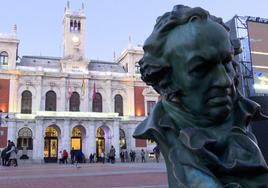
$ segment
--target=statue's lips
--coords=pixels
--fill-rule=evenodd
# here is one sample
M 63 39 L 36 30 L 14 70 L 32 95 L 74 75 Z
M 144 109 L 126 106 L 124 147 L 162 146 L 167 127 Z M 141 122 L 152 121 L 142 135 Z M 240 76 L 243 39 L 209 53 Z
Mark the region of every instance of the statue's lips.
M 211 107 L 229 106 L 233 105 L 232 104 L 232 101 L 230 96 L 226 95 L 228 96 L 218 96 L 212 97 L 207 100 L 207 104 Z

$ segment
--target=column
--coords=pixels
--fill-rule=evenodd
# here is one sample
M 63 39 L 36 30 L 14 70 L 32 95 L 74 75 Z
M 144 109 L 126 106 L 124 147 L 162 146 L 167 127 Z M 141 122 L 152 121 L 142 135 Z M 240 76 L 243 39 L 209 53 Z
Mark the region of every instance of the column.
M 37 161 L 38 162 L 43 162 L 44 154 L 43 152 L 44 148 L 44 133 L 45 135 L 43 128 L 43 120 L 39 119 L 36 120 L 35 131 L 33 137 L 33 160 Z
M 87 149 L 89 155 L 91 153 L 96 153 L 96 132 L 94 122 L 93 120 L 89 125 L 88 128 L 86 140 L 86 146 L 88 150 Z
M 112 144 L 114 147 L 116 151 L 116 158 L 117 158 L 121 157 L 119 155 L 120 151 L 119 138 L 120 138 L 119 135 L 119 121 L 120 120 L 116 119 L 114 121 L 113 127 L 113 131 Z
M 132 136 L 135 130 L 136 126 L 133 126 L 132 124 L 131 128 L 128 128 L 128 135 L 127 136 L 129 139 L 130 144 L 129 142 L 129 148 L 131 149 L 135 149 L 136 147 L 136 142 L 135 138 L 132 137 L 134 136 Z
M 14 120 L 8 119 L 10 120 L 3 120 L 6 121 L 6 124 L 8 128 L 7 136 L 8 140 L 13 141 L 15 143 L 17 143 L 16 138 L 16 122 Z
M 10 80 L 9 99 L 9 112 L 18 112 L 18 110 L 17 103 L 18 105 L 17 98 L 17 93 L 15 94 L 11 94 L 15 91 L 18 91 L 18 85 L 17 76 L 12 76 Z
M 134 97 L 135 99 L 134 94 L 134 85 L 130 84 L 129 85 L 128 84 L 126 88 L 127 94 L 127 99 L 128 100 L 124 101 L 124 115 L 131 116 L 135 116 L 135 104 Z
M 43 90 L 42 85 L 43 85 L 42 80 L 42 78 L 40 77 L 36 77 L 36 81 L 34 85 L 35 89 L 36 89 L 36 93 L 32 95 L 34 96 L 32 101 L 33 105 L 32 103 L 33 108 L 32 111 L 34 112 L 42 110 L 41 106 L 42 101 L 41 99 Z
M 105 85 L 105 93 L 103 97 L 103 112 L 113 112 L 112 108 L 111 110 L 112 105 L 111 102 L 112 102 L 111 98 L 112 98 L 111 94 L 112 96 L 111 90 L 112 92 L 111 85 L 111 80 L 106 80 Z
M 61 135 L 62 140 L 61 141 L 61 145 L 59 147 L 59 151 L 64 150 L 62 149 L 67 149 L 65 150 L 69 152 L 67 153 L 70 153 L 70 131 L 71 133 L 70 128 L 70 119 L 65 119 L 63 123 L 63 130 L 62 134 L 64 135 Z

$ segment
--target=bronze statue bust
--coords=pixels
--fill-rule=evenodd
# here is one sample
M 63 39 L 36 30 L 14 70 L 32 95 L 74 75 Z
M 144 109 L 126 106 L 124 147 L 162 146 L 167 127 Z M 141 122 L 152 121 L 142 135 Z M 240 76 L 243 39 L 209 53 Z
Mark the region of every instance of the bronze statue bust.
M 234 56 L 241 52 L 239 43 L 235 40 L 231 40 L 229 36 L 229 28 L 223 23 L 221 19 L 211 15 L 202 8 L 192 8 L 178 4 L 173 9 L 157 19 L 153 32 L 144 43 L 144 57 L 139 61 L 142 80 L 153 87 L 161 96 L 161 100 L 156 105 L 153 111 L 136 129 L 133 136 L 137 138 L 150 139 L 156 141 L 165 159 L 168 174 L 169 188 L 236 188 L 240 187 L 247 188 L 267 187 L 267 166 L 253 133 L 249 131 L 248 127 L 251 120 L 256 115 L 260 113 L 260 105 L 242 96 L 237 89 L 238 81 Z

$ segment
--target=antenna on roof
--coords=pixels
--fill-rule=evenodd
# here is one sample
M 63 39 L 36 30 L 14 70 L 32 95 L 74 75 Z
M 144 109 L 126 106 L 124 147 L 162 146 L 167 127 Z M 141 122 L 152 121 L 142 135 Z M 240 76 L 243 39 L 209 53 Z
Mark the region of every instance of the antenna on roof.
M 17 26 L 18 25 L 14 24 L 13 29 L 14 34 L 16 35 L 17 33 Z

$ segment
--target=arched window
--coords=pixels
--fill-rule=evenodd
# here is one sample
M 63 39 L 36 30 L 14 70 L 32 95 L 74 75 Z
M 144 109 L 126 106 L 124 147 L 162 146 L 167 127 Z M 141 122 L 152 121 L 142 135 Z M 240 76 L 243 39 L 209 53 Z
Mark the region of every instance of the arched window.
M 56 111 L 56 94 L 55 92 L 51 90 L 52 91 L 48 91 L 46 94 L 45 105 L 45 110 L 48 111 Z
M 80 111 L 80 97 L 78 93 L 77 92 L 73 92 L 70 98 L 69 109 L 69 111 Z
M 4 51 L 0 53 L 0 65 L 8 65 L 8 53 Z
M 81 23 L 82 22 L 78 21 L 78 31 L 82 30 L 81 29 Z
M 32 93 L 29 91 L 27 90 L 22 93 L 21 104 L 21 113 L 24 114 L 31 114 L 32 112 Z
M 21 150 L 25 148 L 27 150 L 32 150 L 33 148 L 32 136 L 32 132 L 31 129 L 30 129 L 26 127 L 22 128 L 21 128 L 18 133 L 17 146 L 18 149 Z
M 100 93 L 96 93 L 94 99 L 93 97 L 93 102 L 92 105 L 93 103 L 92 110 L 94 112 L 102 112 L 102 97 Z
M 116 96 L 115 94 L 114 101 L 114 111 L 117 113 L 119 113 L 119 116 L 123 116 L 123 99 L 121 95 L 117 94 Z
M 73 31 L 73 20 L 71 20 L 70 23 L 70 31 Z

